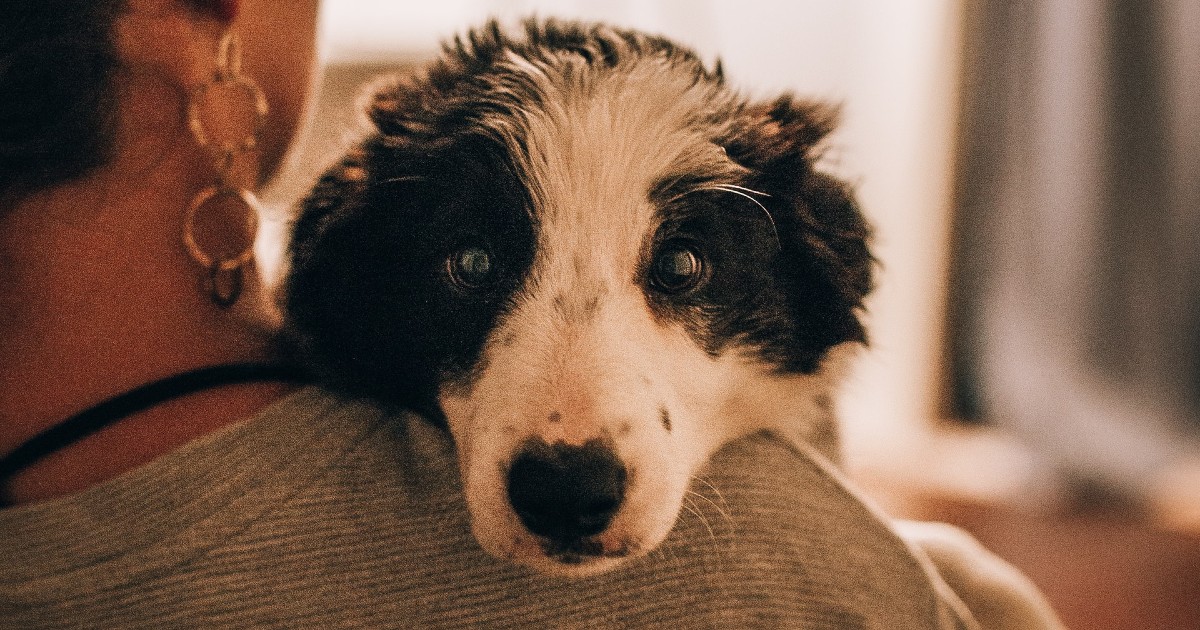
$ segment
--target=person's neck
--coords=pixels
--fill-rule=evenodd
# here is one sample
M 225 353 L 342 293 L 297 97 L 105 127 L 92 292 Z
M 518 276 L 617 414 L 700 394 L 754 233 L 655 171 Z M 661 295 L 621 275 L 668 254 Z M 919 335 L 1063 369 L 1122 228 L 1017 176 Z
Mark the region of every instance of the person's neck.
M 204 169 L 193 168 L 197 157 L 186 149 L 163 152 L 153 168 L 141 170 L 117 169 L 22 200 L 0 222 L 0 361 L 0 455 L 7 454 L 34 435 L 107 398 L 153 380 L 206 365 L 270 359 L 270 341 L 213 304 L 204 291 L 200 273 L 181 245 L 179 235 L 188 198 L 205 184 Z M 279 397 L 288 386 L 265 383 L 218 388 L 165 403 L 133 416 L 40 461 L 11 480 L 6 491 L 11 502 L 45 499 L 77 491 L 148 461 L 192 439 L 243 418 Z

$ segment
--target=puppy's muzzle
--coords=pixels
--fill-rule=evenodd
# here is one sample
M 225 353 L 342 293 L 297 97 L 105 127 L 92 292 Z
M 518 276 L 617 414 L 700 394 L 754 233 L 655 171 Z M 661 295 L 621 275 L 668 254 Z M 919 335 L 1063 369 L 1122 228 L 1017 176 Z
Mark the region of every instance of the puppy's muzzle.
M 531 439 L 525 443 L 515 456 L 508 472 L 508 498 L 515 513 L 530 532 L 544 539 L 548 551 L 555 555 L 590 556 L 607 555 L 602 546 L 590 539 L 606 529 L 624 501 L 628 472 L 609 444 L 601 440 L 593 440 L 577 446 L 559 442 L 551 445 L 539 439 Z

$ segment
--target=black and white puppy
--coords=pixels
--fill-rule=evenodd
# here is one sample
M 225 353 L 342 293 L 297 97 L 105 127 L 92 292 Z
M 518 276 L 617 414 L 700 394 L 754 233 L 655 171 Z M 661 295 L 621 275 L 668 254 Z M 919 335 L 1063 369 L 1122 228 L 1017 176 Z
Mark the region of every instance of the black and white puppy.
M 830 401 L 844 363 L 866 339 L 859 311 L 873 281 L 868 229 L 846 184 L 814 168 L 822 140 L 834 126 L 831 108 L 786 96 L 755 103 L 728 87 L 719 68 L 709 70 L 694 53 L 657 37 L 602 26 L 552 22 L 530 22 L 515 36 L 492 24 L 458 39 L 425 72 L 382 82 L 367 105 L 372 132 L 318 182 L 296 224 L 286 298 L 290 322 L 325 380 L 344 392 L 424 410 L 444 419 L 456 442 L 474 534 L 486 551 L 548 572 L 575 575 L 595 572 L 653 550 L 673 527 L 692 477 L 715 450 L 731 440 L 763 428 L 835 455 L 836 431 Z

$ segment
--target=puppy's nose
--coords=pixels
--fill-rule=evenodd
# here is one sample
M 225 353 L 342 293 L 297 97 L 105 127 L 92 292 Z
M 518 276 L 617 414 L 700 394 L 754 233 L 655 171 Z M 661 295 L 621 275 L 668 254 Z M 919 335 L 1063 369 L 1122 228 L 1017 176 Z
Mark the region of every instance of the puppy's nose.
M 598 534 L 606 529 L 624 499 L 627 471 L 610 447 L 600 440 L 592 440 L 580 446 L 558 443 L 550 445 L 540 440 L 529 440 L 515 457 L 508 474 L 508 498 L 515 512 L 530 532 L 560 543 L 567 543 Z

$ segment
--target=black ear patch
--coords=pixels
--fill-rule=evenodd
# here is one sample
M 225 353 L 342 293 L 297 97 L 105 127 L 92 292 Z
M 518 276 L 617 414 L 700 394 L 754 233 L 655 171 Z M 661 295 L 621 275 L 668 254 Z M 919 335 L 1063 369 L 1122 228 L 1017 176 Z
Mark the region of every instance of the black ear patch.
M 768 103 L 748 107 L 741 111 L 729 135 L 718 140 L 725 148 L 729 157 L 751 171 L 744 186 L 767 194 L 759 200 L 770 210 L 779 240 L 779 255 L 774 265 L 776 280 L 787 303 L 790 343 L 787 348 L 773 342 L 764 345 L 764 352 L 785 371 L 812 372 L 829 348 L 843 342 L 866 342 L 866 331 L 860 319 L 864 299 L 873 287 L 873 259 L 869 250 L 870 230 L 847 184 L 814 168 L 821 142 L 836 126 L 836 110 L 824 104 L 800 102 L 788 95 Z

